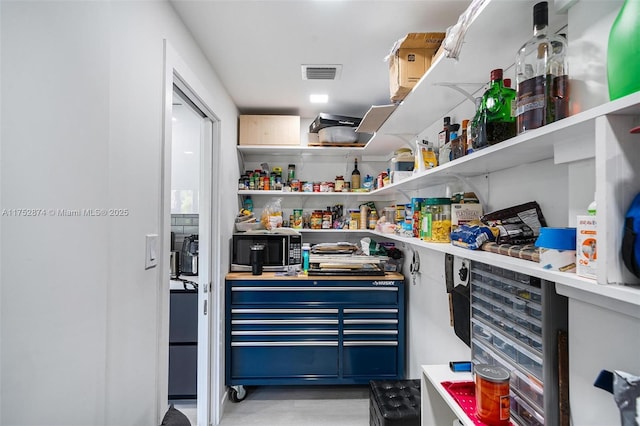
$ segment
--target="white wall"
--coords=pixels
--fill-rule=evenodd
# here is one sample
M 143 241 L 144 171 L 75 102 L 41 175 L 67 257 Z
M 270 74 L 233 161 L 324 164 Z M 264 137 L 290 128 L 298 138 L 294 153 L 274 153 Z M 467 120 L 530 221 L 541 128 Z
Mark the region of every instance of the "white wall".
M 2 217 L 0 365 L 0 425 L 146 425 L 159 423 L 158 388 L 167 379 L 156 375 L 166 359 L 158 354 L 158 345 L 167 329 L 157 330 L 162 313 L 159 270 L 144 270 L 144 234 L 159 232 L 163 94 L 163 39 L 167 39 L 220 103 L 210 106 L 222 121 L 222 158 L 235 158 L 237 111 L 193 40 L 166 2 L 0 2 L 2 54 L 1 205 L 3 209 L 35 208 L 46 209 L 121 208 L 129 210 L 127 217 Z M 236 205 L 223 198 L 220 223 L 231 223 Z M 228 176 L 237 176 L 236 162 L 228 162 Z M 221 236 L 228 240 L 230 230 L 223 226 Z M 236 184 L 226 177 L 220 186 Z

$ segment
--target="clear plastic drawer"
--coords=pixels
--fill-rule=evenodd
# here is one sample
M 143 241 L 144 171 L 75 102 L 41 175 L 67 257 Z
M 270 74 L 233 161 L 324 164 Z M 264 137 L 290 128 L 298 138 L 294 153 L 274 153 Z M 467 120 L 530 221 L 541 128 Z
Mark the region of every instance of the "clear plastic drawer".
M 490 346 L 493 342 L 493 334 L 490 328 L 474 318 L 470 321 L 472 321 L 472 332 L 474 337 L 479 340 Z
M 535 410 L 521 398 L 514 394 L 511 394 L 511 411 L 512 415 L 516 414 L 516 420 L 519 420 L 519 423 L 526 426 L 541 426 L 545 424 L 543 416 Z
M 536 378 L 530 375 L 526 375 L 518 370 L 513 370 L 512 372 L 510 384 L 516 393 L 532 404 L 534 408 L 542 412 L 544 411 L 544 396 L 542 383 Z

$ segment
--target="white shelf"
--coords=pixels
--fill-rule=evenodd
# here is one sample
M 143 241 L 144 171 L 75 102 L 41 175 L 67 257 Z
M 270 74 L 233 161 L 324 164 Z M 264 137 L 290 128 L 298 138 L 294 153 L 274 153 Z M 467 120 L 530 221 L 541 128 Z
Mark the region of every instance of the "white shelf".
M 640 287 L 612 285 L 598 285 L 595 280 L 579 276 L 573 273 L 566 273 L 543 269 L 538 263 L 508 256 L 480 250 L 471 250 L 455 246 L 448 243 L 428 243 L 416 238 L 398 236 L 394 234 L 390 234 L 371 231 L 371 234 L 407 244 L 412 246 L 425 248 L 433 251 L 445 253 L 471 260 L 476 261 L 536 277 L 549 281 L 555 282 L 557 291 L 561 294 L 640 319 Z
M 457 60 L 440 55 L 398 108 L 390 116 L 379 129 L 380 133 L 389 134 L 417 135 L 430 125 L 438 121 L 456 106 L 467 99 L 464 95 L 441 84 L 475 84 L 478 90 L 489 80 L 491 70 L 498 68 L 506 69 L 514 64 L 516 53 L 532 35 L 532 12 L 535 1 L 502 1 L 494 0 L 486 3 L 471 23 L 464 38 L 464 46 Z M 560 29 L 566 19 L 565 15 L 556 16 L 550 13 L 550 27 L 555 30 Z M 495 25 L 503 20 L 508 16 L 508 25 Z
M 269 190 L 268 191 L 262 190 L 238 190 L 238 195 L 276 196 L 295 197 L 328 197 L 326 196 L 335 197 L 348 197 L 367 196 L 371 194 L 371 192 L 304 192 L 300 191 L 294 192 L 277 191 Z
M 433 406 L 438 400 L 432 394 L 434 389 L 442 400 L 450 409 L 452 413 L 456 417 L 466 426 L 474 426 L 474 422 L 468 416 L 455 400 L 442 385 L 441 383 L 446 381 L 453 382 L 464 382 L 473 381 L 471 372 L 452 372 L 448 365 L 422 365 L 422 396 L 423 424 L 427 424 L 431 420 L 440 421 L 436 424 L 451 424 L 451 421 L 445 422 L 450 419 L 431 419 L 424 411 L 427 407 L 432 408 L 432 415 L 442 414 Z
M 302 233 L 329 233 L 329 234 L 333 233 L 337 234 L 346 233 L 370 233 L 370 230 L 360 229 L 353 229 L 355 230 L 347 229 L 312 229 L 305 228 L 296 230 Z
M 267 155 L 272 156 L 276 155 L 285 156 L 299 156 L 303 155 L 320 156 L 349 156 L 360 155 L 365 151 L 365 147 L 312 147 L 300 145 L 298 146 L 285 146 L 263 145 L 238 145 L 237 150 L 242 153 L 249 154 Z
M 371 192 L 371 194 L 394 194 L 402 191 L 422 189 L 426 186 L 446 183 L 459 178 L 472 177 L 539 161 L 554 158 L 557 163 L 593 158 L 595 154 L 594 135 L 596 118 L 607 115 L 640 115 L 640 92 L 585 111 L 535 130 L 531 131 L 428 170 L 401 181 Z

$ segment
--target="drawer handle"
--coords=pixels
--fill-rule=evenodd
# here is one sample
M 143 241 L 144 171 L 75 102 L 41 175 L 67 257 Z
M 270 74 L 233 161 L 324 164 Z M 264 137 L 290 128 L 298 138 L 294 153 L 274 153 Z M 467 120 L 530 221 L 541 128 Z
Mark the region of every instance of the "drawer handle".
M 395 319 L 345 319 L 343 324 L 397 324 L 399 320 Z
M 254 287 L 232 287 L 232 291 L 325 291 L 323 292 L 332 291 L 390 291 L 397 292 L 399 288 L 395 287 L 324 287 L 296 287 L 274 286 L 256 286 Z
M 315 314 L 324 313 L 337 314 L 339 309 L 267 309 L 269 308 L 262 309 L 245 309 L 235 308 L 230 311 L 233 313 L 265 313 L 269 314 L 292 313 L 306 313 Z
M 397 313 L 399 309 L 377 309 L 373 308 L 369 309 L 352 309 L 348 308 L 343 310 L 345 314 L 356 313 Z
M 343 333 L 345 335 L 355 335 L 368 334 L 375 335 L 379 334 L 384 335 L 397 335 L 399 331 L 395 330 L 365 330 L 353 329 L 351 330 L 344 330 Z
M 300 324 L 338 324 L 338 320 L 324 319 L 320 319 L 316 320 L 312 319 L 298 320 L 285 320 L 273 319 L 269 320 L 259 319 L 257 320 L 232 320 L 230 324 L 245 324 L 250 325 L 273 324 L 293 324 L 291 325 Z
M 338 347 L 338 341 L 309 341 L 305 342 L 295 341 L 262 341 L 260 342 L 231 342 L 231 346 L 242 347 L 259 347 L 294 346 L 304 347 L 315 346 L 327 346 Z
M 398 345 L 398 341 L 344 341 L 342 346 L 396 346 Z
M 237 330 L 231 332 L 231 336 L 250 336 L 273 335 L 302 335 L 300 336 L 309 335 L 338 335 L 338 330 Z

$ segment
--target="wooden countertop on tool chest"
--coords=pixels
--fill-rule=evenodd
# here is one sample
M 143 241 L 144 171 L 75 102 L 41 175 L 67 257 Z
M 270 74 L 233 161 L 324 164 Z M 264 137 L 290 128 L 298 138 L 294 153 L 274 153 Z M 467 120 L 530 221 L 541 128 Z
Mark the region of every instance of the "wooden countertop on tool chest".
M 265 272 L 261 275 L 254 275 L 249 272 L 229 272 L 224 279 L 228 280 L 260 280 L 271 281 L 275 280 L 279 281 L 286 280 L 302 280 L 313 281 L 330 280 L 334 281 L 339 280 L 349 280 L 353 281 L 366 280 L 402 280 L 405 278 L 402 274 L 395 272 L 386 272 L 384 276 L 370 276 L 348 275 L 334 275 L 330 276 L 320 275 L 315 275 L 309 276 L 301 273 L 296 276 L 291 276 L 283 275 L 283 273 L 271 272 Z

